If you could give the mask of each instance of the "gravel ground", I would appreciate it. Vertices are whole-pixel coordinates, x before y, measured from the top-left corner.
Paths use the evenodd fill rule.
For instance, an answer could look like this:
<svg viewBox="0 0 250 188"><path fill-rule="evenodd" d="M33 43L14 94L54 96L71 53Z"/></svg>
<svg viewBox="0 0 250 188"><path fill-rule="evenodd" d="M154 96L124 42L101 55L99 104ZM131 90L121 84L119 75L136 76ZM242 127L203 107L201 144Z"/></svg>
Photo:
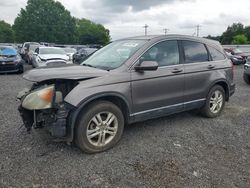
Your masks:
<svg viewBox="0 0 250 188"><path fill-rule="evenodd" d="M226 105L223 114L215 119L204 118L192 112L188 112L135 124L126 127L122 139L118 145L109 151L93 155L83 153L75 147L53 142L50 136L41 131L33 131L28 135L24 128L19 128L22 123L17 110L18 103L15 99L16 93L29 85L20 75L11 74L7 75L0 75L0 154L0 187L126 187L226 187L250 187L250 93L250 87L245 84L242 79L243 67L239 66L235 71L235 79L237 86L237 92Z"/></svg>

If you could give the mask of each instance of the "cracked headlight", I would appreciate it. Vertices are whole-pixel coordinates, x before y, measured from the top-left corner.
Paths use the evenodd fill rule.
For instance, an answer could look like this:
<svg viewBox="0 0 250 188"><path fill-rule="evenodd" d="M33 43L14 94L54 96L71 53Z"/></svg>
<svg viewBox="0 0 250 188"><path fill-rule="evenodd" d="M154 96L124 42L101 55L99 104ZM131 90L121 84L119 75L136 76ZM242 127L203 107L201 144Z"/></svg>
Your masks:
<svg viewBox="0 0 250 188"><path fill-rule="evenodd" d="M35 91L27 95L22 102L22 107L29 110L36 110L47 109L52 107L53 98L54 94L54 85L47 87L40 90Z"/></svg>

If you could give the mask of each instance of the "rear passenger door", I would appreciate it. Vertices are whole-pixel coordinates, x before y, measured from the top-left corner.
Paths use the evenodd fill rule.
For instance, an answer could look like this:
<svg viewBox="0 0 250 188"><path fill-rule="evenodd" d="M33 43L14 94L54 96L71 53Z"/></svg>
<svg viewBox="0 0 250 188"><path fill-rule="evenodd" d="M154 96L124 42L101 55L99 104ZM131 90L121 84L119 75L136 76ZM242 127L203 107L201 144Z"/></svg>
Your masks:
<svg viewBox="0 0 250 188"><path fill-rule="evenodd" d="M201 106L203 104L204 104L207 93L207 90L209 86L212 74L212 73L217 67L216 62L212 61L211 62L211 57L205 44L204 44L200 42L184 40L180 43L182 43L182 47L184 59L185 78L185 82L184 99L185 100L184 107L185 109L189 109Z"/></svg>

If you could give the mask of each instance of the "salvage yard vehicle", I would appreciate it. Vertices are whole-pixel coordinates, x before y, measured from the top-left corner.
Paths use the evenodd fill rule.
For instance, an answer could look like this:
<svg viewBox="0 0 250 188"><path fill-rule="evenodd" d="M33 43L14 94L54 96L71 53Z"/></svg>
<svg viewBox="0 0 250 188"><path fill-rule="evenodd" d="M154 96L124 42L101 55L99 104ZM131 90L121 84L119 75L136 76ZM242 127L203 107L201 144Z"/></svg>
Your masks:
<svg viewBox="0 0 250 188"><path fill-rule="evenodd" d="M71 62L70 59L67 55L65 51L61 48L55 47L48 47L42 46L38 48L37 48L33 54L32 62L32 66L35 67L39 67L52 66L59 65L72 64L72 60Z"/></svg>
<svg viewBox="0 0 250 188"><path fill-rule="evenodd" d="M27 51L26 56L26 62L30 65L32 65L33 55L35 50L40 47L40 45L32 44L30 44Z"/></svg>
<svg viewBox="0 0 250 188"><path fill-rule="evenodd" d="M8 73L12 72L23 73L24 68L23 67L23 61L20 55L18 54L16 49L12 47L8 46L0 46L0 73Z"/></svg>
<svg viewBox="0 0 250 188"><path fill-rule="evenodd" d="M230 53L226 51L225 51L228 58L231 59L231 60L234 65L238 65L243 64L247 61L241 56L237 55L233 55Z"/></svg>
<svg viewBox="0 0 250 188"><path fill-rule="evenodd" d="M89 57L89 56L98 50L97 48L83 48L79 50L73 55L73 63L79 64Z"/></svg>
<svg viewBox="0 0 250 188"><path fill-rule="evenodd" d="M250 84L250 61L248 61L244 66L244 70L243 77L244 81L248 84Z"/></svg>
<svg viewBox="0 0 250 188"><path fill-rule="evenodd" d="M22 58L25 62L29 63L28 60L28 54L30 46L31 45L35 45L39 46L39 43L35 42L27 42L23 43L23 44L20 50L20 54Z"/></svg>
<svg viewBox="0 0 250 188"><path fill-rule="evenodd" d="M73 62L73 55L78 51L74 48L63 48L63 49L66 53L66 54L69 58L69 60Z"/></svg>
<svg viewBox="0 0 250 188"><path fill-rule="evenodd" d="M88 153L94 153L104 151L114 146L120 139L123 133L124 125L194 109L199 109L204 116L211 118L219 116L224 108L225 103L235 91L235 85L233 81L233 67L230 60L226 56L221 46L218 42L206 39L179 35L166 35L162 36L147 36L127 38L113 42L99 50L91 56L80 65L63 66L34 69L24 75L24 79L34 82L32 88L20 92L18 96L21 102L19 112L28 131L33 128L46 128L52 135L70 143L74 141L80 149Z"/></svg>
<svg viewBox="0 0 250 188"><path fill-rule="evenodd" d="M224 50L229 53L233 55L234 56L240 57L239 56L243 59L243 63L242 64L246 63L246 61L249 55L249 53L243 52L239 49L237 48L225 48Z"/></svg>

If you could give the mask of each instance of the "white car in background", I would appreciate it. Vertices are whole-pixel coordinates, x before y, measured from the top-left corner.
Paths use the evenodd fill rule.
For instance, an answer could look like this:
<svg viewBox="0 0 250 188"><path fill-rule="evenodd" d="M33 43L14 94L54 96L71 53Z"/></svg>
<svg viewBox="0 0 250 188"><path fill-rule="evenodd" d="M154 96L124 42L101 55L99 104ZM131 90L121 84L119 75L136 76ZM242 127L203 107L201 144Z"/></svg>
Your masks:
<svg viewBox="0 0 250 188"><path fill-rule="evenodd" d="M72 64L72 60L71 62L70 59L67 55L65 51L61 48L55 47L38 47L33 54L32 66L35 67L53 66L69 64Z"/></svg>
<svg viewBox="0 0 250 188"><path fill-rule="evenodd" d="M73 61L73 55L78 51L74 48L64 48L62 49L66 52L67 56L69 56L70 61Z"/></svg>

